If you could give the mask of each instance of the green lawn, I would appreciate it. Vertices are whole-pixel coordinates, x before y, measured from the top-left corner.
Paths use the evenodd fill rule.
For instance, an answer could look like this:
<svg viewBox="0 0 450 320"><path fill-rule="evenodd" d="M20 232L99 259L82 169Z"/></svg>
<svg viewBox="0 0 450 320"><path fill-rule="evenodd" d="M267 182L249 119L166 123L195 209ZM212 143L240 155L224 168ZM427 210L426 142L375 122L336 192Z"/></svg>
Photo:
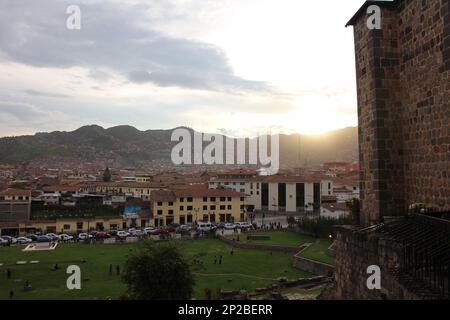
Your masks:
<svg viewBox="0 0 450 320"><path fill-rule="evenodd" d="M332 242L331 240L327 239L321 239L316 243L315 243L304 251L302 253L300 256L309 259L321 262L332 265L334 265L334 258L328 255L327 252L329 246L331 246Z"/></svg>
<svg viewBox="0 0 450 320"><path fill-rule="evenodd" d="M55 251L26 253L21 251L22 247L0 248L0 277L0 299L8 299L10 290L14 290L16 299L117 299L127 289L115 272L117 263L122 269L128 255L132 254L136 249L136 245L103 245L61 244ZM192 271L196 273L195 298L204 298L204 289L209 287L215 295L220 288L227 290L251 289L275 283L274 279L281 277L296 279L311 275L297 270L292 267L292 254L273 252L271 256L269 252L264 251L241 249L234 249L234 256L230 255L231 247L224 243L217 240L180 241L179 243L189 260L193 261L194 256L199 256L203 263L203 267L196 265L192 267ZM65 271L68 265L80 265L82 272L82 290L69 291L66 287L66 281L68 276ZM15 265L16 261L22 261L40 260L40 264L32 265ZM29 292L24 292L23 287L27 279L35 289ZM223 255L222 265L214 264L214 255ZM6 276L6 268L12 269L12 276L9 281ZM60 268L57 272L51 270L56 262ZM113 275L109 274L109 264L113 264ZM87 259L87 263L81 263L82 258Z"/></svg>
<svg viewBox="0 0 450 320"><path fill-rule="evenodd" d="M273 231L269 232L250 232L242 233L239 237L240 242L256 243L276 245L299 246L306 243L313 243L316 239L308 235L304 235L294 232ZM271 240L247 240L247 235L270 236ZM230 236L228 237L232 239L237 237Z"/></svg>

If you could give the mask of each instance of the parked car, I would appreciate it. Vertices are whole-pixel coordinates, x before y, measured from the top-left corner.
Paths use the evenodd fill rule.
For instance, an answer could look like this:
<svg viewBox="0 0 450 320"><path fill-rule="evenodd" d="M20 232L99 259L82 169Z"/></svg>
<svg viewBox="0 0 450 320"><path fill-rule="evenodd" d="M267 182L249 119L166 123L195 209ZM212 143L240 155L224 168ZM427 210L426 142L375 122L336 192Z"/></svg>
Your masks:
<svg viewBox="0 0 450 320"><path fill-rule="evenodd" d="M122 238L126 238L131 235L129 234L131 233L124 231L120 231L118 232L117 233L117 237Z"/></svg>
<svg viewBox="0 0 450 320"><path fill-rule="evenodd" d="M39 236L34 234L31 234L26 237L30 239L33 241L37 241L37 240Z"/></svg>
<svg viewBox="0 0 450 320"><path fill-rule="evenodd" d="M1 246L5 246L9 244L9 242L8 241L3 239L4 238L0 238L0 244Z"/></svg>
<svg viewBox="0 0 450 320"><path fill-rule="evenodd" d="M224 229L225 227L226 222L225 224L225 222L221 222L215 226L217 227L215 228L220 229Z"/></svg>
<svg viewBox="0 0 450 320"><path fill-rule="evenodd" d="M159 229L155 229L150 232L150 235L155 235L166 234L170 233L168 231L162 228L157 228Z"/></svg>
<svg viewBox="0 0 450 320"><path fill-rule="evenodd" d="M198 224L197 230L200 231L205 232L209 232L215 230L216 227L213 224L209 222L198 222L197 226Z"/></svg>
<svg viewBox="0 0 450 320"><path fill-rule="evenodd" d="M45 235L46 236L40 236L37 238L37 242L51 242L52 240L51 238Z"/></svg>
<svg viewBox="0 0 450 320"><path fill-rule="evenodd" d="M142 230L136 230L132 235L136 237L142 237L146 236L146 233Z"/></svg>
<svg viewBox="0 0 450 320"><path fill-rule="evenodd" d="M179 231L184 232L188 232L192 231L193 227L192 229L192 225L181 225L178 229Z"/></svg>
<svg viewBox="0 0 450 320"><path fill-rule="evenodd" d="M116 237L117 236L117 232L119 231L115 230L110 230L108 233L109 237Z"/></svg>
<svg viewBox="0 0 450 320"><path fill-rule="evenodd" d="M227 223L224 225L224 229L229 230L234 230L236 227L237 226L233 223Z"/></svg>
<svg viewBox="0 0 450 320"><path fill-rule="evenodd" d="M168 233L173 233L177 230L173 227L171 226L166 226L162 228L164 230Z"/></svg>
<svg viewBox="0 0 450 320"><path fill-rule="evenodd" d="M253 229L253 225L251 223L247 222L237 222L236 225L236 227L242 230L242 231L246 231L251 230Z"/></svg>
<svg viewBox="0 0 450 320"><path fill-rule="evenodd" d="M90 234L85 233L81 233L79 234L78 235L78 239L83 240L85 240L93 238L94 237Z"/></svg>
<svg viewBox="0 0 450 320"><path fill-rule="evenodd" d="M128 232L130 235L134 235L134 233L135 233L137 229L135 228L130 228L129 230L128 228Z"/></svg>
<svg viewBox="0 0 450 320"><path fill-rule="evenodd" d="M72 241L74 239L73 236L71 236L66 234L62 234L58 236L59 240L62 241L67 241L65 242Z"/></svg>
<svg viewBox="0 0 450 320"><path fill-rule="evenodd" d="M152 227L148 227L144 229L144 233L147 235L150 235L153 231L157 230L156 228Z"/></svg>
<svg viewBox="0 0 450 320"><path fill-rule="evenodd" d="M53 241L58 240L59 240L59 239L58 235L57 235L53 233L48 233L45 235Z"/></svg>
<svg viewBox="0 0 450 320"><path fill-rule="evenodd" d="M28 238L24 237L20 237L16 239L17 241L17 243L22 244L28 244L32 242L32 240Z"/></svg>
<svg viewBox="0 0 450 320"><path fill-rule="evenodd" d="M18 242L17 241L16 238L9 236L2 236L1 238L5 240L10 244L14 244Z"/></svg>
<svg viewBox="0 0 450 320"><path fill-rule="evenodd" d="M108 233L104 232L97 232L95 236L96 239L106 239L110 237L110 235Z"/></svg>

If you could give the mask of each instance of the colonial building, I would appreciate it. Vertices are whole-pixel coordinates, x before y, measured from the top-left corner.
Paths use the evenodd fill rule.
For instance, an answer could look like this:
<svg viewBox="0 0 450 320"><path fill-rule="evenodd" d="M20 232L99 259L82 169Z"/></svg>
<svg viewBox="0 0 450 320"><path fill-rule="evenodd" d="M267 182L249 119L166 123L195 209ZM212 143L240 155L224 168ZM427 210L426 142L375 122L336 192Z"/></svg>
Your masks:
<svg viewBox="0 0 450 320"><path fill-rule="evenodd" d="M154 191L152 195L151 207L153 214L155 226L161 226L176 223L181 225L204 221L215 223L224 222L240 221L246 219L244 203L245 198L244 194L227 189L188 188L182 190Z"/></svg>

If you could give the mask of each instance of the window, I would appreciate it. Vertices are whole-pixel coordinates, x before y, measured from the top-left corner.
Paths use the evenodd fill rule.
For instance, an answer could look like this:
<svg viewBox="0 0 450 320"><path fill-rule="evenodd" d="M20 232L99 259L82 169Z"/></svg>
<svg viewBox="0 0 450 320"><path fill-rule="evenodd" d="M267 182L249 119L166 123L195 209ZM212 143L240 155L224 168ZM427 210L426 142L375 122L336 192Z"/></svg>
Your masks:
<svg viewBox="0 0 450 320"><path fill-rule="evenodd" d="M168 210L168 215L173 215L174 211L173 213L173 210Z"/></svg>
<svg viewBox="0 0 450 320"><path fill-rule="evenodd" d="M204 205L203 208L204 211L208 210L208 206L206 205Z"/></svg>
<svg viewBox="0 0 450 320"><path fill-rule="evenodd" d="M228 207L228 210L232 210L232 205L228 205L227 209Z"/></svg>
<svg viewBox="0 0 450 320"><path fill-rule="evenodd" d="M231 202L232 201L232 197L228 197L228 201Z"/></svg>
<svg viewBox="0 0 450 320"><path fill-rule="evenodd" d="M187 206L187 211L192 211L193 209L193 207L191 206Z"/></svg>
<svg viewBox="0 0 450 320"><path fill-rule="evenodd" d="M240 201L244 201L244 197L240 197Z"/></svg>
<svg viewBox="0 0 450 320"><path fill-rule="evenodd" d="M245 186L245 183L243 182L240 183L241 186Z"/></svg>
<svg viewBox="0 0 450 320"><path fill-rule="evenodd" d="M207 197L203 197L203 202L207 202L207 200L208 202Z"/></svg>
<svg viewBox="0 0 450 320"><path fill-rule="evenodd" d="M83 223L82 222L78 222L77 225L77 229L79 230L83 229Z"/></svg>
<svg viewBox="0 0 450 320"><path fill-rule="evenodd" d="M187 200L187 202L193 202L193 198L192 197L188 197Z"/></svg>
<svg viewBox="0 0 450 320"><path fill-rule="evenodd" d="M226 201L226 198L224 197L220 197L220 201L222 202Z"/></svg>
<svg viewBox="0 0 450 320"><path fill-rule="evenodd" d="M184 211L184 206L180 206L180 211Z"/></svg>
<svg viewBox="0 0 450 320"><path fill-rule="evenodd" d="M158 202L157 204L158 206L162 206L164 204L162 202Z"/></svg>
<svg viewBox="0 0 450 320"><path fill-rule="evenodd" d="M164 214L163 213L163 210L157 210L157 214L160 215Z"/></svg>
<svg viewBox="0 0 450 320"><path fill-rule="evenodd" d="M243 193L245 192L245 189L240 189L240 192Z"/></svg>
<svg viewBox="0 0 450 320"><path fill-rule="evenodd" d="M253 183L250 183L250 188L253 189Z"/></svg>
<svg viewBox="0 0 450 320"><path fill-rule="evenodd" d="M180 199L180 202L184 202L184 198L182 196Z"/></svg>
<svg viewBox="0 0 450 320"><path fill-rule="evenodd" d="M216 201L216 197L211 197L210 200L211 202L215 202Z"/></svg>
<svg viewBox="0 0 450 320"><path fill-rule="evenodd" d="M70 230L70 225L66 224L64 224L63 229L66 230Z"/></svg>
<svg viewBox="0 0 450 320"><path fill-rule="evenodd" d="M215 205L211 205L210 208L210 210L216 210L216 206Z"/></svg>
<svg viewBox="0 0 450 320"><path fill-rule="evenodd" d="M220 208L220 210L225 210L226 206L225 205L221 205Z"/></svg>
<svg viewBox="0 0 450 320"><path fill-rule="evenodd" d="M168 204L169 206L173 206L173 202L169 202Z"/></svg>

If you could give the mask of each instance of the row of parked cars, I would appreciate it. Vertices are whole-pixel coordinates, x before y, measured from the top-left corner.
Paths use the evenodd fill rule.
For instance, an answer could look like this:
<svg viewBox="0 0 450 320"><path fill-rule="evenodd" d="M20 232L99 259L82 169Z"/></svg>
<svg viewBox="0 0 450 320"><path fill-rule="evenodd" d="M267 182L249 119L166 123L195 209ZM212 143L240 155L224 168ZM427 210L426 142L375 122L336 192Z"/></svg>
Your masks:
<svg viewBox="0 0 450 320"><path fill-rule="evenodd" d="M80 233L76 235L48 233L44 235L31 234L26 237L19 237L15 238L10 236L0 236L0 245L23 244L29 244L35 242L50 242L55 241L66 242L83 241L91 239L100 240L111 238L121 239L125 239L128 237L144 237L154 235L166 235L172 233L186 233L195 231L200 232L212 232L216 230L234 230L239 229L243 231L248 231L254 229L254 226L248 222L224 223L215 224L208 222L198 222L195 227L191 224L181 225L172 224L168 226L157 228L153 227L149 227L142 229L132 228L120 231L112 230L108 232L100 231L93 231L89 233Z"/></svg>

